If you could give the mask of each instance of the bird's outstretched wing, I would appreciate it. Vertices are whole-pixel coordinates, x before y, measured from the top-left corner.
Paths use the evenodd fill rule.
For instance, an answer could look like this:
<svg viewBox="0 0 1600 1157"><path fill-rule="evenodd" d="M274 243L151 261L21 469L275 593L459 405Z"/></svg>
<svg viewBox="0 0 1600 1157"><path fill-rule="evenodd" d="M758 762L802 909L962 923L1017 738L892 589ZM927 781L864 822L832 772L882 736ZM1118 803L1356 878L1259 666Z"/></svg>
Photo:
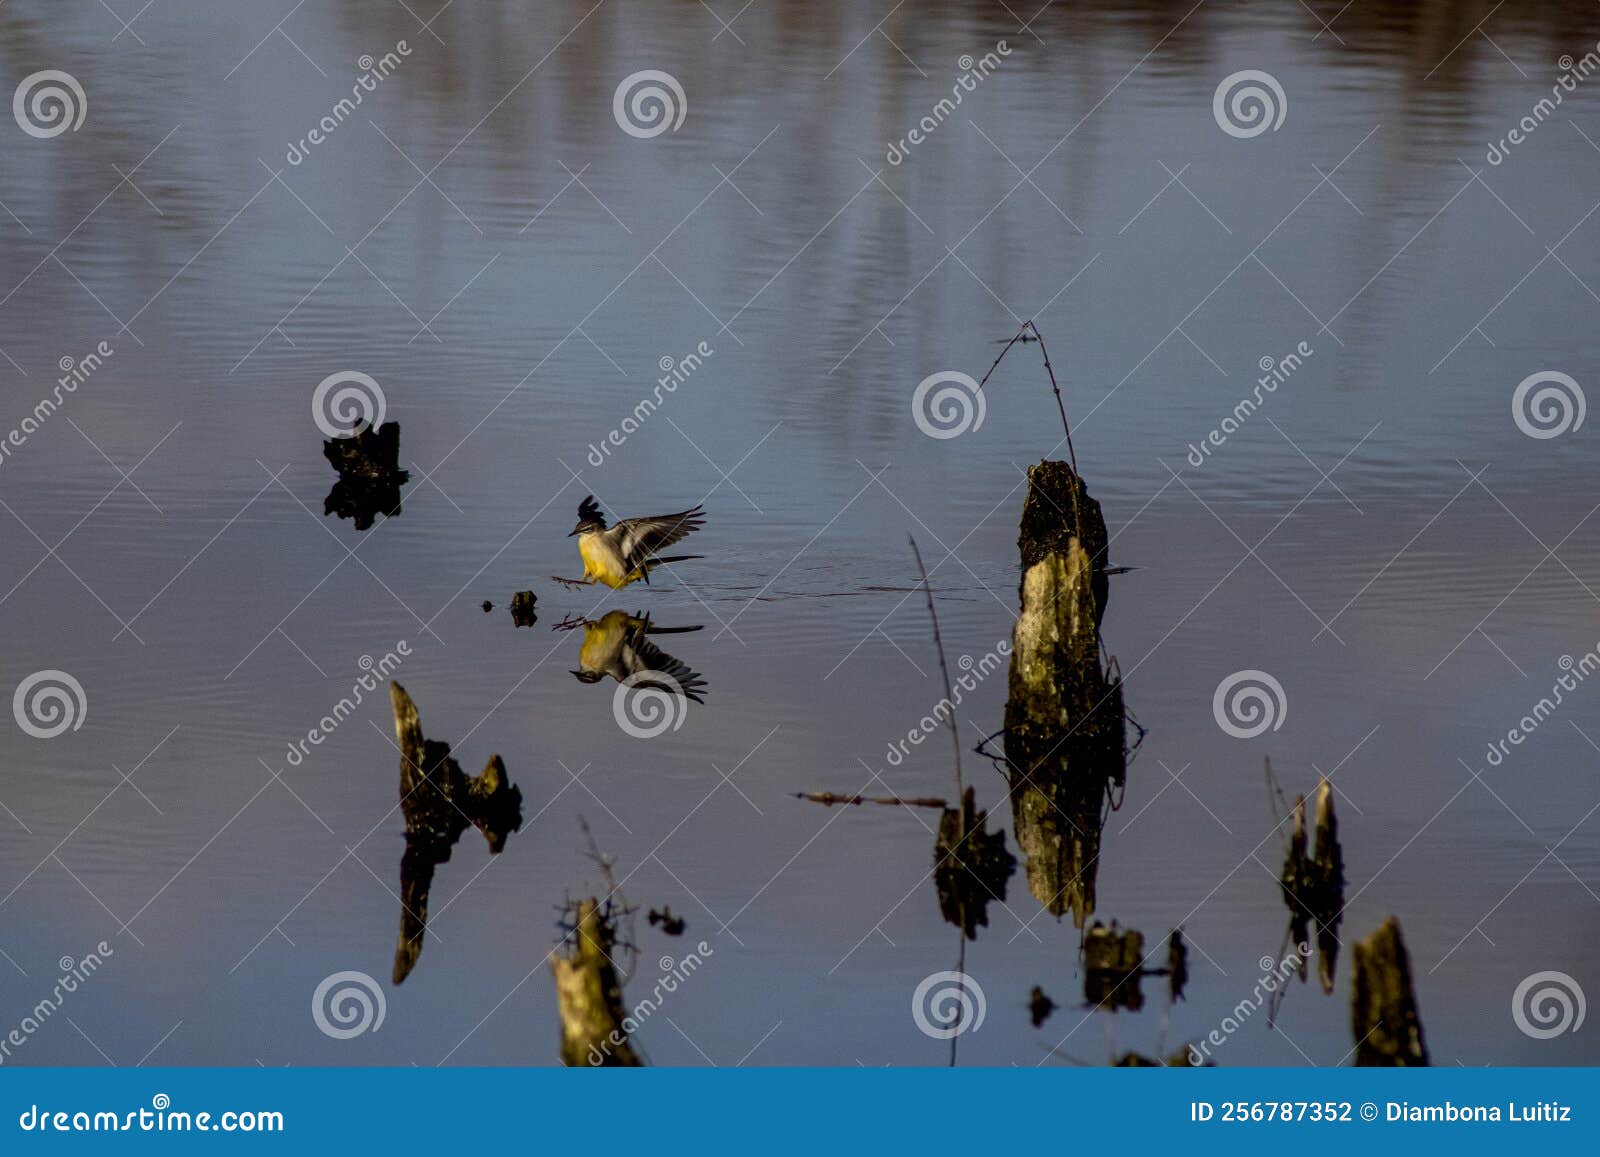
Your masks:
<svg viewBox="0 0 1600 1157"><path fill-rule="evenodd" d="M614 529L618 532L618 547L630 572L646 562L661 550L676 543L692 532L701 528L704 520L703 508L698 507L674 514L634 518L620 521Z"/></svg>
<svg viewBox="0 0 1600 1157"><path fill-rule="evenodd" d="M590 495L581 502L579 508L579 521L597 521L602 527L606 526L606 519L594 496Z"/></svg>
<svg viewBox="0 0 1600 1157"><path fill-rule="evenodd" d="M625 650L623 658L631 676L645 672L656 673L665 677L658 681L647 677L635 680L633 686L655 686L679 694L696 703L703 703L706 680L682 661L662 651L639 633Z"/></svg>

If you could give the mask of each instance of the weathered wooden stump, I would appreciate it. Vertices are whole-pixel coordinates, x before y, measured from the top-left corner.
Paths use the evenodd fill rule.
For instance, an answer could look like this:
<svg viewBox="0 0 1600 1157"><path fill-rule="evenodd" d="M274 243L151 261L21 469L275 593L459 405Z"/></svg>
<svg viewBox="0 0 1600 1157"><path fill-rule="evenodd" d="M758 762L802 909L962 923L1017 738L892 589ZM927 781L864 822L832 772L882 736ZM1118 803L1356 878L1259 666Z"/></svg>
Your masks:
<svg viewBox="0 0 1600 1157"><path fill-rule="evenodd" d="M1068 535L1061 551L1048 553L1027 567L1022 578L1021 612L1014 627L1005 719L1005 747L1016 837L1026 861L1030 892L1055 916L1071 911L1079 928L1095 908L1095 880L1106 791L1125 782L1126 726L1120 679L1101 667L1094 566L1089 552L1078 537ZM1030 555L1024 531L1024 560Z"/></svg>
<svg viewBox="0 0 1600 1157"><path fill-rule="evenodd" d="M598 900L590 898L578 904L576 926L565 949L552 950L547 960L556 987L561 1025L560 1059L567 1067L639 1067L644 1063L633 1048L623 1027L626 1014L623 1007L621 986L612 957L615 947L614 931L601 915Z"/></svg>
<svg viewBox="0 0 1600 1157"><path fill-rule="evenodd" d="M1356 1044L1355 1065L1373 1067L1412 1067L1430 1064L1414 994L1408 956L1397 919L1391 915L1374 933L1353 946L1352 1026Z"/></svg>
<svg viewBox="0 0 1600 1157"><path fill-rule="evenodd" d="M1085 548L1094 567L1104 567L1108 545L1108 535L1100 504L1089 495L1082 479L1066 462L1044 460L1026 471L1029 485L1020 523L1019 545L1024 573L1050 554L1066 555L1068 540L1078 538Z"/></svg>

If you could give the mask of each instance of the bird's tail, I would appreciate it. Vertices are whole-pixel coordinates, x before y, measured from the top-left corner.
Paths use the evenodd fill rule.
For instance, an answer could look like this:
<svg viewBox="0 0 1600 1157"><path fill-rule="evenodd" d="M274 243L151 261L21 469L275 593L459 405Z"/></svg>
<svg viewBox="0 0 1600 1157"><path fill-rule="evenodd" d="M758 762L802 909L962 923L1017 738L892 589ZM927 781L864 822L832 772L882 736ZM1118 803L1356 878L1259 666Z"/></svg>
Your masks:
<svg viewBox="0 0 1600 1157"><path fill-rule="evenodd" d="M650 569L665 565L702 559L706 556L692 555L680 555L682 556L653 557L646 561L645 566Z"/></svg>

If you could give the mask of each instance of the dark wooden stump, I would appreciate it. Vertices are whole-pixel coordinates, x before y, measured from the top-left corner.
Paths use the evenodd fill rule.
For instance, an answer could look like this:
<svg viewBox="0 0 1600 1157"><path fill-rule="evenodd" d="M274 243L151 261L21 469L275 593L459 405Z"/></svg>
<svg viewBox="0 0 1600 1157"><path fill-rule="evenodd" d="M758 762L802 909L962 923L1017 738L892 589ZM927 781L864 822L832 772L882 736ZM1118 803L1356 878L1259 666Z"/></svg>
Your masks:
<svg viewBox="0 0 1600 1157"><path fill-rule="evenodd" d="M556 987L561 1025L560 1059L567 1067L640 1067L643 1063L622 1027L626 1018L620 982L612 958L615 948L614 931L601 916L598 901L590 897L578 904L576 925L565 951L559 949L549 954L548 963Z"/></svg>
<svg viewBox="0 0 1600 1157"><path fill-rule="evenodd" d="M1412 984L1409 960L1397 918L1391 916L1373 934L1353 946L1352 1024L1356 1045L1356 1066L1401 1067L1428 1066L1429 1060Z"/></svg>

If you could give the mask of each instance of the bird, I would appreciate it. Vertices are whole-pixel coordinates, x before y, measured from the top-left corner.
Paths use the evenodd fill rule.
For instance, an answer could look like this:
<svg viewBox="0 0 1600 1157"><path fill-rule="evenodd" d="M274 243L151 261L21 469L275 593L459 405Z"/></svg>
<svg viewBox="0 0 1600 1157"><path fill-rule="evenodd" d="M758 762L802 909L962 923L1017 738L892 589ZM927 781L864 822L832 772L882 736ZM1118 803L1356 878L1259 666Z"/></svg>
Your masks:
<svg viewBox="0 0 1600 1157"><path fill-rule="evenodd" d="M585 633L580 647L579 668L570 672L581 682L593 685L608 675L620 683L646 687L655 686L677 693L696 703L704 703L705 679L683 662L660 650L647 636L684 633L700 630L700 626L670 628L653 626L647 614L634 615L612 610L598 620L583 622Z"/></svg>
<svg viewBox="0 0 1600 1157"><path fill-rule="evenodd" d="M702 558L696 554L661 558L659 551L678 542L703 525L704 513L701 505L679 513L623 519L611 527L593 495L580 502L578 523L567 537L578 537L578 547L585 566L582 580L556 579L568 585L587 585L598 581L616 590L641 579L648 584L651 571L662 565Z"/></svg>

